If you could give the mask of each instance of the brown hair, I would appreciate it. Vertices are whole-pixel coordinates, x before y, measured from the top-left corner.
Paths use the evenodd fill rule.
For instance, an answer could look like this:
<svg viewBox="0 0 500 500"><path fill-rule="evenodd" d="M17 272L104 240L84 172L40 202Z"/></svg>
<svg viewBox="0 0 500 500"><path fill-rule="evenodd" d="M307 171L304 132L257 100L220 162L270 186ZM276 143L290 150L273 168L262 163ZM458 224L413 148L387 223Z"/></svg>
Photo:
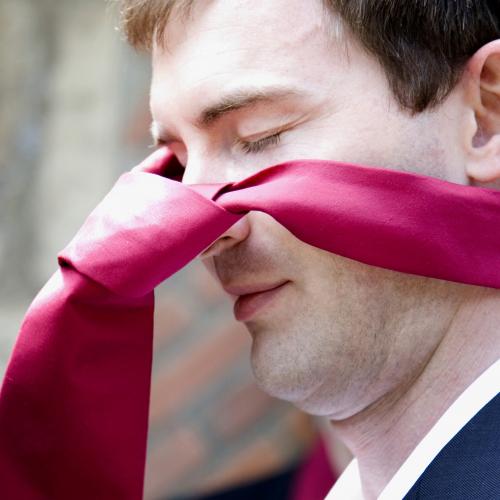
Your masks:
<svg viewBox="0 0 500 500"><path fill-rule="evenodd" d="M414 112L420 112L441 102L455 86L461 75L467 61L482 45L500 37L500 2L496 0L322 0L327 7L340 16L344 25L350 29L367 51L377 58L385 71L392 91L401 106ZM151 49L153 39L161 44L170 15L175 8L182 14L187 15L195 0L121 0L121 26L130 44L139 49Z"/></svg>

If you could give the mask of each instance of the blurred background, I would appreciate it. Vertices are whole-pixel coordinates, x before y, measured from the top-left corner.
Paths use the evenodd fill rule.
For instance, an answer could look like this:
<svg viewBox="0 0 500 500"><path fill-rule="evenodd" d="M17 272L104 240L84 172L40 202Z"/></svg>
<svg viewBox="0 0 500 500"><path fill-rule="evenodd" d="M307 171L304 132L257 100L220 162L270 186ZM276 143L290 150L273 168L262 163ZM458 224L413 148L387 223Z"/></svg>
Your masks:
<svg viewBox="0 0 500 500"><path fill-rule="evenodd" d="M0 0L0 377L2 377L21 321L32 299L56 268L56 254L67 244L87 216L120 176L150 153L148 90L150 71L149 56L135 53L120 39L116 6L102 0ZM296 498L321 499L348 458L325 430L320 441L318 430L328 426L296 410L293 406L265 395L254 384L249 363L250 335L232 317L232 306L198 261L194 262L157 289L154 363L145 493L145 499L200 498L271 478L293 478ZM262 498L282 498L276 494Z"/></svg>

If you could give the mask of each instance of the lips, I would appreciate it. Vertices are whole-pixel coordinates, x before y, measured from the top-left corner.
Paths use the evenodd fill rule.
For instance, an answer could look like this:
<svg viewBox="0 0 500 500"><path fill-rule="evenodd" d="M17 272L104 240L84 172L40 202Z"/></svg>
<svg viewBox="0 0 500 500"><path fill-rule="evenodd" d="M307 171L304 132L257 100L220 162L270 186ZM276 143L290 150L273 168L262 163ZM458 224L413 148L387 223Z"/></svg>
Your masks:
<svg viewBox="0 0 500 500"><path fill-rule="evenodd" d="M234 305L233 312L237 321L248 321L267 306L269 306L278 297L289 282L288 280L277 284L264 286L238 287L225 287L225 290L233 295L239 295Z"/></svg>

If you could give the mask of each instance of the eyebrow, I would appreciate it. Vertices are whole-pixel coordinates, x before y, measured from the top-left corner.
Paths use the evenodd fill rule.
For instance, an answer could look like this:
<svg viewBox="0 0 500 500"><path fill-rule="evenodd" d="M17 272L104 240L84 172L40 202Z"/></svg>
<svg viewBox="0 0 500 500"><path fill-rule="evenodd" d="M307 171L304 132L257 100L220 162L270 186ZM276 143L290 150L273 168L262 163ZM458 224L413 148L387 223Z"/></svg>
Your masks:
<svg viewBox="0 0 500 500"><path fill-rule="evenodd" d="M201 111L194 123L197 128L202 129L212 126L223 117L236 111L254 106L261 103L270 103L277 102L292 98L304 97L308 94L299 88L287 86L274 85L267 87L244 87L235 89ZM176 138L172 136L157 122L153 121L151 125L151 134L154 139L161 139L162 143L168 144L176 141Z"/></svg>

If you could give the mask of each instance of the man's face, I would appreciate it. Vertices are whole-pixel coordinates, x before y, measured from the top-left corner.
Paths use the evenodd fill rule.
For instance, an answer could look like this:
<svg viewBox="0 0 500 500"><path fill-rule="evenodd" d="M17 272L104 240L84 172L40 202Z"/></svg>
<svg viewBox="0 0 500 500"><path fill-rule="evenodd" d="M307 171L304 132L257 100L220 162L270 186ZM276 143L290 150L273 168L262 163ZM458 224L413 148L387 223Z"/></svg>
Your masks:
<svg viewBox="0 0 500 500"><path fill-rule="evenodd" d="M169 146L186 168L183 183L235 182L271 165L298 159L327 159L416 172L466 184L467 180L461 165L461 153L453 123L457 108L454 93L439 110L411 117L398 108L381 68L345 32L334 38L335 18L323 10L321 1L281 0L249 1L235 0L196 2L191 17L184 22L173 18L167 29L167 49L156 47L153 52L153 76L151 98L155 135L171 141ZM349 417L417 374L441 338L453 311L458 285L372 267L304 244L268 215L258 212L247 215L248 230L239 241L231 241L204 261L225 287L290 281L274 299L245 323L253 338L252 363L257 382L270 394L286 399L311 412L337 418ZM259 91L259 98L245 100L246 106L235 106L228 100L207 114L200 120L201 112L226 98L242 97ZM280 132L280 139L266 139Z"/></svg>

